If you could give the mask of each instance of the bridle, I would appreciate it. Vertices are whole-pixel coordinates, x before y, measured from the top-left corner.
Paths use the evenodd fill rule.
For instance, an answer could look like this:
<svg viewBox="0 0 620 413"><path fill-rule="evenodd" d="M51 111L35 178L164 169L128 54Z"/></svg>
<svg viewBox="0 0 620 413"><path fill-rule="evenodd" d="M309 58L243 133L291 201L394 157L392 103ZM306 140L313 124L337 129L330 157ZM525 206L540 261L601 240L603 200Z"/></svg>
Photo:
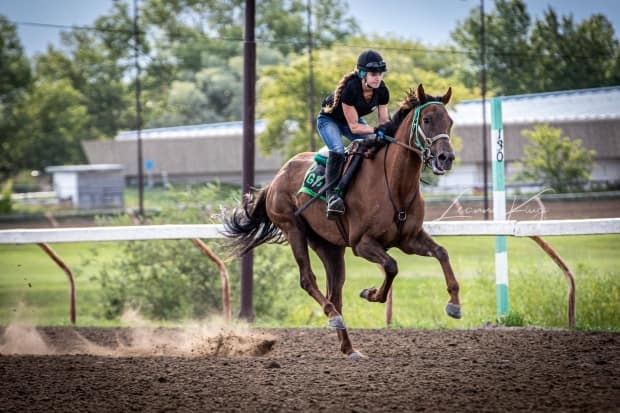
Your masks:
<svg viewBox="0 0 620 413"><path fill-rule="evenodd" d="M427 102L415 108L411 124L408 144L397 141L395 138L385 135L383 139L390 143L394 143L409 150L420 154L424 165L428 165L435 157L431 150L432 145L438 140L443 139L450 141L450 136L446 133L441 133L429 138L424 131L420 123L420 116L423 109L431 105L439 105L443 106L443 103L435 101Z"/></svg>
<svg viewBox="0 0 620 413"><path fill-rule="evenodd" d="M426 166L435 156L432 154L431 147L437 140L444 139L450 141L450 136L444 132L436 135L431 138L427 137L420 123L420 116L423 109L431 105L444 105L440 102L432 101L431 102L427 102L415 108L415 110L410 128L409 141L409 146L414 146L421 152L423 161ZM415 142L414 140L415 135Z"/></svg>

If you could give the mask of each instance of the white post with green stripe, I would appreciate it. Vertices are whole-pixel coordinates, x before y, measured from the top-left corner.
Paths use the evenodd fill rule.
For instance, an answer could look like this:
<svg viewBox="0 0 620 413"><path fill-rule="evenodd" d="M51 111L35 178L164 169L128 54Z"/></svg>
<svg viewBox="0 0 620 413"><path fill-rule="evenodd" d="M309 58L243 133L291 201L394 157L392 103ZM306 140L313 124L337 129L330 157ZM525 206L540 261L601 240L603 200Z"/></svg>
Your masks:
<svg viewBox="0 0 620 413"><path fill-rule="evenodd" d="M491 133L493 158L492 163L493 187L493 211L494 221L505 221L506 217L505 183L504 142L501 100L496 98L491 100ZM509 310L508 287L508 266L507 245L506 236L496 236L496 251L495 255L496 275L496 305L498 318L507 314Z"/></svg>

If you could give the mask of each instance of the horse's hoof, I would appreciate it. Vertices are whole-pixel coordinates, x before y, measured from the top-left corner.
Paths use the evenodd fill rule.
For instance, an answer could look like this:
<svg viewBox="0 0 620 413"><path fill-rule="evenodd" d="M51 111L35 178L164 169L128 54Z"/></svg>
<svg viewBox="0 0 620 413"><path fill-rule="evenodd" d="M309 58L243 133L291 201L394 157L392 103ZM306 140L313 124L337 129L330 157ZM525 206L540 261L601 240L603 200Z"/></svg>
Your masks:
<svg viewBox="0 0 620 413"><path fill-rule="evenodd" d="M360 295L360 297L365 299L368 300L369 300L369 296L371 292L376 292L376 288L374 287L370 287L372 288L366 288L361 290Z"/></svg>
<svg viewBox="0 0 620 413"><path fill-rule="evenodd" d="M345 330L346 328L343 317L339 315L329 318L328 325L329 328L341 330Z"/></svg>
<svg viewBox="0 0 620 413"><path fill-rule="evenodd" d="M445 308L446 313L451 317L456 319L460 319L461 317L461 312L460 305L455 304L451 303L447 303L446 307Z"/></svg>
<svg viewBox="0 0 620 413"><path fill-rule="evenodd" d="M358 351L354 351L348 355L348 358L351 360L360 360L366 358L366 356L362 354L362 353Z"/></svg>

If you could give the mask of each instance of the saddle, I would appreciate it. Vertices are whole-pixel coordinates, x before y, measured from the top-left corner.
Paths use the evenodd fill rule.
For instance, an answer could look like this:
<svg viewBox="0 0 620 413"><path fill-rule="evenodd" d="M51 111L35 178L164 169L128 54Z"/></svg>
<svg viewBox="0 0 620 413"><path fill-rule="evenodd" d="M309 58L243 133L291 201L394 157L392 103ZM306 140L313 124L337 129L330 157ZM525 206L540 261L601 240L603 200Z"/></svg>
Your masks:
<svg viewBox="0 0 620 413"><path fill-rule="evenodd" d="M349 185L352 181L364 158L372 158L379 148L383 146L383 142L378 142L374 139L358 139L351 142L345 150L345 165L339 181L338 188L343 198ZM325 146L315 153L312 165L308 169L298 193L304 193L314 198L320 193L326 181L325 176L325 170L329 152L328 148ZM325 190L319 197L323 202L326 202Z"/></svg>

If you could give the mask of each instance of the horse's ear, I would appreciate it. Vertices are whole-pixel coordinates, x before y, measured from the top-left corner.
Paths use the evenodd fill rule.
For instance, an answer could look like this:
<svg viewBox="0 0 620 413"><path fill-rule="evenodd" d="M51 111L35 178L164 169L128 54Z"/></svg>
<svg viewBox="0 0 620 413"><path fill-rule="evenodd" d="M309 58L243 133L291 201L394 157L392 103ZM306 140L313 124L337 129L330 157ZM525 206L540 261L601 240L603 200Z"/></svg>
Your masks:
<svg viewBox="0 0 620 413"><path fill-rule="evenodd" d="M421 85L420 83L417 89L417 97L419 102L421 103L425 103L427 99L422 83Z"/></svg>
<svg viewBox="0 0 620 413"><path fill-rule="evenodd" d="M441 99L442 102L445 106L450 101L452 93L452 90L450 86L446 93Z"/></svg>

